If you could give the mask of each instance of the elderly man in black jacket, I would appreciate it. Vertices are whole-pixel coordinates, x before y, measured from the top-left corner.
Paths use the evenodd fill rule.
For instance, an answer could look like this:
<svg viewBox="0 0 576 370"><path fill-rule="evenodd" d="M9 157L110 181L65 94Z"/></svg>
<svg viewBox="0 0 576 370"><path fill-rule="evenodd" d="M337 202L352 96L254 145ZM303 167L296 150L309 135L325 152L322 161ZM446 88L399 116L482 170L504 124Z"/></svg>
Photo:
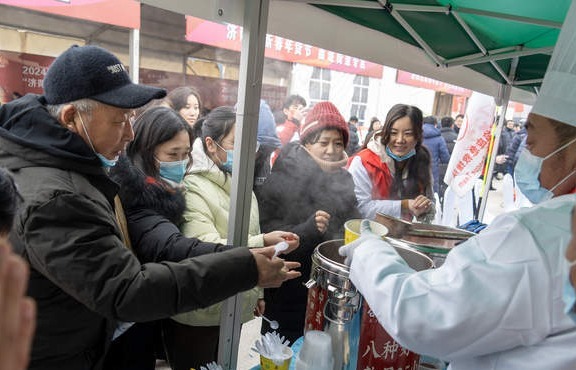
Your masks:
<svg viewBox="0 0 576 370"><path fill-rule="evenodd" d="M119 155L134 136L130 122L132 110L165 95L165 90L132 83L123 65L114 55L96 46L73 46L56 59L47 73L44 82L45 96L29 95L0 107L0 164L12 170L24 199L23 211L18 215L11 237L15 250L22 254L30 264L29 295L36 300L39 314L29 369L57 370L99 370L118 321L148 321L211 305L230 296L258 285L263 287L278 286L286 279L298 276L298 272L286 271L295 266L278 259L271 259L273 248L256 251L240 248L185 260L179 263L170 262L142 264L126 246L119 203L115 201L118 186L108 177L106 169L114 165Z"/></svg>

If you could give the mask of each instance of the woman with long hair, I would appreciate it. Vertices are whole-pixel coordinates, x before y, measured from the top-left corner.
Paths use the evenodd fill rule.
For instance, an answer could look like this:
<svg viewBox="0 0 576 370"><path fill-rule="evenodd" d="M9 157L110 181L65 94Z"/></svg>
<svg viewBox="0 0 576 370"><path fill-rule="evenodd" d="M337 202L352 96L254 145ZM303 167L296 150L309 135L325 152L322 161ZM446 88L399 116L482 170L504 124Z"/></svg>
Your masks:
<svg viewBox="0 0 576 370"><path fill-rule="evenodd" d="M119 196L126 216L126 224L129 237L127 243L141 263L171 261L178 262L193 257L215 252L227 253L234 247L221 242L204 242L197 238L184 236L179 229L183 224L186 204L182 181L192 165L191 154L192 138L192 128L177 112L168 107L156 106L145 111L134 121L134 140L127 146L126 153L110 171L112 178L120 184ZM106 360L105 369L140 370L155 369L156 352L161 351L159 321L146 323L119 323ZM217 274L227 267L211 263L199 268L199 275L209 270ZM218 286L203 286L199 285L203 291L217 291ZM201 353L201 348L191 347L189 353Z"/></svg>
<svg viewBox="0 0 576 370"><path fill-rule="evenodd" d="M422 145L423 137L422 123L423 119L421 110L413 106L402 104L397 104L391 108L387 115L383 128L379 131L375 131L366 147L349 160L349 171L354 179L356 196L358 201L358 207L363 217L373 219L378 212L411 221L415 217L418 221L430 223L434 219L435 209L433 191L433 183L430 164L430 155L427 149Z"/></svg>
<svg viewBox="0 0 576 370"><path fill-rule="evenodd" d="M173 89L168 95L165 100L169 106L179 113L186 121L192 128L202 113L202 103L200 95L198 91L191 87L184 86Z"/></svg>

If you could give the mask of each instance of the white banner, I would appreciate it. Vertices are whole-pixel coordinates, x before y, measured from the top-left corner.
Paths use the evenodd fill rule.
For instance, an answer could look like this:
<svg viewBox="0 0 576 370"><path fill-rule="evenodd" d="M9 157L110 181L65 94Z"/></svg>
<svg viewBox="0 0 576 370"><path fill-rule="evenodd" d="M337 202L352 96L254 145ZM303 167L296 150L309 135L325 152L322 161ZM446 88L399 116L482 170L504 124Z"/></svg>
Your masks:
<svg viewBox="0 0 576 370"><path fill-rule="evenodd" d="M463 123L460 129L458 137L443 181L452 188L460 198L473 188L475 181L482 173L489 146L491 135L491 128L494 121L495 103L493 97L475 92L474 91L469 99Z"/></svg>

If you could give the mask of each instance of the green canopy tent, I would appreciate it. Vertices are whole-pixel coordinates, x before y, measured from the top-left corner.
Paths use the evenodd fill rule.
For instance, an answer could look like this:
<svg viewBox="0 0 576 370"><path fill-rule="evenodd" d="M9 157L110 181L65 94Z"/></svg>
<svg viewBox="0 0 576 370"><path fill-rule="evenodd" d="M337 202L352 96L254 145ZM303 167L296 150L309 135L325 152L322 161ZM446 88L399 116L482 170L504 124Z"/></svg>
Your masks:
<svg viewBox="0 0 576 370"><path fill-rule="evenodd" d="M324 1L308 1L322 9L350 21L392 36L406 43L421 48L431 63L440 68L449 68L462 65L481 73L502 84L506 84L536 92L541 83L571 0L562 0L550 2L509 0L489 1L454 0L386 0Z"/></svg>
<svg viewBox="0 0 576 370"><path fill-rule="evenodd" d="M391 36L407 44L420 48L430 64L438 68L450 69L457 66L464 66L497 82L500 86L495 96L497 105L503 105L494 146L498 147L499 137L504 121L505 112L512 88L523 89L537 94L543 79L571 0L550 2L503 0L499 1L443 0L360 0L338 1L308 1L317 7L349 21ZM482 220L487 202L488 186L484 186L477 217ZM490 184L496 151L492 151L486 184Z"/></svg>

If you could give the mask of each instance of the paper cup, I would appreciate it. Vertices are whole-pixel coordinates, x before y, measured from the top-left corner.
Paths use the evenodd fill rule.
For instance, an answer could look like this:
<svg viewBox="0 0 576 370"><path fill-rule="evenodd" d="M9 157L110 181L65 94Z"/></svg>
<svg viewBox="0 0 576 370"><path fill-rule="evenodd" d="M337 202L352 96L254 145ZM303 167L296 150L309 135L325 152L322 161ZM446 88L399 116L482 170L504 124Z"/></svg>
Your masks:
<svg viewBox="0 0 576 370"><path fill-rule="evenodd" d="M345 244L348 244L357 239L360 235L360 224L363 219L353 219L346 222L345 221L344 228L345 229L344 234ZM386 236L388 233L388 228L380 223L371 220L369 221L371 230L373 233L382 237Z"/></svg>
<svg viewBox="0 0 576 370"><path fill-rule="evenodd" d="M290 365L291 360L293 356L293 350L289 347L285 347L283 351L282 362L279 364L275 363L272 359L260 355L260 365L262 370L288 370Z"/></svg>

